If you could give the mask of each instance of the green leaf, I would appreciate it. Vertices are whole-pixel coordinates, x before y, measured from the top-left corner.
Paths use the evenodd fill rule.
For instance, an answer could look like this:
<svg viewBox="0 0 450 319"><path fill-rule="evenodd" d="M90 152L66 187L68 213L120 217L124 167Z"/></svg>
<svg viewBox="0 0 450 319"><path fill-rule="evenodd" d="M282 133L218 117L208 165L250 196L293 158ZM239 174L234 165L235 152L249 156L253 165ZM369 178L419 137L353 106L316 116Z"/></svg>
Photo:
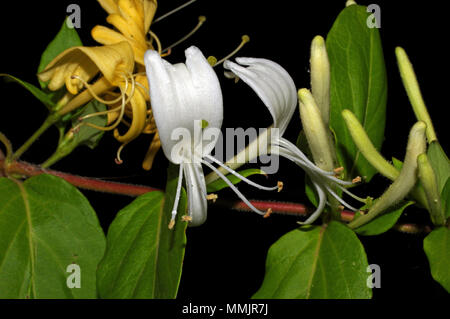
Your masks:
<svg viewBox="0 0 450 319"><path fill-rule="evenodd" d="M442 206L445 216L447 219L450 218L450 178L448 178L443 189L441 193Z"/></svg>
<svg viewBox="0 0 450 319"><path fill-rule="evenodd" d="M23 184L6 178L0 178L0 231L1 235L0 248L0 298L96 298L96 271L98 263L102 257L105 249L105 237L98 221L97 216L87 200L77 189L60 178L48 175L40 175L28 179ZM66 283L72 274L67 271L67 267L73 263L79 265L81 288L69 288Z"/></svg>
<svg viewBox="0 0 450 319"><path fill-rule="evenodd" d="M441 227L432 231L424 240L424 250L426 254L430 264L431 272L433 278L438 282L450 293L450 230L445 227Z"/></svg>
<svg viewBox="0 0 450 319"><path fill-rule="evenodd" d="M216 192L229 186L221 179L219 179L214 181L207 185L207 192L210 193ZM244 177L246 177L257 174L263 175L267 175L265 172L259 169L245 169L247 170L238 171L238 173ZM233 185L238 183L242 180L232 174L228 174L226 177L231 181Z"/></svg>
<svg viewBox="0 0 450 319"><path fill-rule="evenodd" d="M11 75L7 74L0 74L0 76L2 76L6 77L5 81L8 81L15 82L19 84L29 91L34 96L40 101L50 110L54 108L55 104L50 96L45 92L41 90L35 86L27 82L21 80Z"/></svg>
<svg viewBox="0 0 450 319"><path fill-rule="evenodd" d="M301 227L286 234L273 244L269 250L266 263L266 273L262 286L252 298L320 299L327 298L337 298L341 299L354 298L371 298L371 289L367 287L367 279L369 275L367 271L368 264L366 255L363 247L353 231L341 223L333 221L329 225Z"/></svg>
<svg viewBox="0 0 450 319"><path fill-rule="evenodd" d="M368 223L354 230L357 233L361 235L369 236L382 234L390 229L394 226L401 215L405 208L413 204L415 202L409 201L391 208L385 213L372 220ZM357 215L354 216L357 218Z"/></svg>
<svg viewBox="0 0 450 319"><path fill-rule="evenodd" d="M450 176L450 162L444 151L440 145L438 141L434 141L429 145L427 153L428 158L433 169L435 173L438 185L439 192L443 192L442 191L447 181Z"/></svg>
<svg viewBox="0 0 450 319"><path fill-rule="evenodd" d="M107 236L107 247L104 259L100 263L98 271L98 285L99 293L102 298L175 298L176 296L181 276L182 265L186 243L186 232L187 223L182 221L181 216L186 212L186 196L183 189L178 208L178 216L174 229L170 230L168 228L177 185L178 169L171 165L169 169L169 176L165 194L157 191L148 193L140 196L129 205L120 211L110 226Z"/></svg>
<svg viewBox="0 0 450 319"><path fill-rule="evenodd" d="M330 99L331 106L330 119L330 125L336 135L338 157L348 176L360 175L368 182L376 172L359 151L354 143L341 115L342 109L348 109L352 111L362 124L370 139L378 150L380 149L384 138L385 118L387 94L387 79L381 42L378 28L369 28L366 23L369 14L364 6L352 5L345 8L338 16L327 36L326 41L331 70Z"/></svg>

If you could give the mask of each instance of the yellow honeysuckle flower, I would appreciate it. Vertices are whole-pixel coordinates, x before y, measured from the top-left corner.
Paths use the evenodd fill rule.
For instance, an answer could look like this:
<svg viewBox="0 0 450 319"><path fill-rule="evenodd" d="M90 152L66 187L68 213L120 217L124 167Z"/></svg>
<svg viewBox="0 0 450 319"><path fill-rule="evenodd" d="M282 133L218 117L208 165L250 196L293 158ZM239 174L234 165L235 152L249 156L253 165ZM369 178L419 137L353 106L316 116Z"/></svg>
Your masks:
<svg viewBox="0 0 450 319"><path fill-rule="evenodd" d="M115 27L118 31L99 25L94 27L91 32L92 37L101 44L108 45L123 41L127 41L133 49L135 61L143 66L144 64L144 54L147 49L154 49L147 41L147 34L157 8L157 0L97 0L103 8L109 14L106 21Z"/></svg>
<svg viewBox="0 0 450 319"><path fill-rule="evenodd" d="M45 82L50 81L48 87L51 90L58 90L65 84L69 92L74 95L78 94L81 88L98 73L102 73L105 79L113 86L117 86L124 81L124 77L132 73L134 68L134 61L132 47L126 42L122 42L115 44L106 46L88 47L81 46L69 48L58 55L38 76L40 80Z"/></svg>

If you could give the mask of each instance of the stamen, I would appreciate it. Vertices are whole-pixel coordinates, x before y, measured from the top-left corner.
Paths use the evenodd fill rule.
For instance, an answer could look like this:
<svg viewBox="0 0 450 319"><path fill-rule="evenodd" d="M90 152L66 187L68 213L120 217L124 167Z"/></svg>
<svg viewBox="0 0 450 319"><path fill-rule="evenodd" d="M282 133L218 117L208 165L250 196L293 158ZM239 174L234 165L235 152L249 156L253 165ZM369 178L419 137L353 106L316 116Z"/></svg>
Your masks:
<svg viewBox="0 0 450 319"><path fill-rule="evenodd" d="M123 143L119 148L116 154L115 164L120 165L124 162L123 161L120 156L123 149L127 143Z"/></svg>
<svg viewBox="0 0 450 319"><path fill-rule="evenodd" d="M82 122L73 128L73 130L78 129L83 125L84 125L103 131L109 131L114 129L120 124L123 119L123 114L124 116L126 104L130 101L134 93L135 89L135 85L136 83L133 76L129 75L131 79L132 83L131 93L130 94L127 100L125 100L126 92L122 91L122 89L120 89L122 94L121 93L122 103L120 107L120 114L115 123L110 126L106 127L102 127L88 122ZM125 77L124 77L126 82L128 82L127 78Z"/></svg>
<svg viewBox="0 0 450 319"><path fill-rule="evenodd" d="M271 216L270 215L272 214L272 210L273 209L269 208L266 213L263 217L263 218L267 218Z"/></svg>
<svg viewBox="0 0 450 319"><path fill-rule="evenodd" d="M361 203L367 204L367 199L362 198L354 194L344 187L340 186L342 185L337 185L340 189L351 197L358 201L363 202Z"/></svg>
<svg viewBox="0 0 450 319"><path fill-rule="evenodd" d="M150 30L149 31L150 37L155 40L155 41L157 45L157 50L159 54L160 56L162 52L162 48L161 43L159 39L156 35L155 33Z"/></svg>
<svg viewBox="0 0 450 319"><path fill-rule="evenodd" d="M152 25L164 19L182 9L195 2L197 0L190 0L182 5L168 12L154 20L153 19Z"/></svg>
<svg viewBox="0 0 450 319"><path fill-rule="evenodd" d="M205 158L209 159L217 164L222 167L230 173L250 185L263 190L272 191L278 189L279 192L280 190L280 183L281 183L281 189L282 187L282 182L277 183L277 186L272 187L268 187L260 185L248 179L230 168L212 156L210 155L206 155Z"/></svg>
<svg viewBox="0 0 450 319"><path fill-rule="evenodd" d="M117 112L120 111L121 107L122 106L118 106L118 107L104 111L92 113L78 118L78 121L82 121L87 119L93 117L104 115L111 113Z"/></svg>
<svg viewBox="0 0 450 319"><path fill-rule="evenodd" d="M250 39L248 35L243 35L242 38L242 40L238 47L233 51L229 54L220 60L216 62L213 66L214 67L221 64L222 63L226 60L230 58L236 54L246 43L250 41Z"/></svg>
<svg viewBox="0 0 450 319"><path fill-rule="evenodd" d="M100 102L107 105L115 104L115 103L119 102L122 97L120 95L117 99L108 101L101 98L92 90L91 85L79 76L75 75L73 75L72 74L71 79L78 79L86 88L93 97L94 98ZM128 80L126 80L126 89L128 89Z"/></svg>
<svg viewBox="0 0 450 319"><path fill-rule="evenodd" d="M317 208L316 209L306 221L302 222L296 222L299 224L303 225L307 225L313 223L321 214L325 206L326 202L326 195L323 189L312 179L312 182L316 190L319 197L319 204Z"/></svg>
<svg viewBox="0 0 450 319"><path fill-rule="evenodd" d="M325 184L325 187L330 194L343 205L349 209L355 212L359 210L358 209L352 206L347 203L333 191L329 185Z"/></svg>
<svg viewBox="0 0 450 319"><path fill-rule="evenodd" d="M180 163L178 180L177 185L176 193L173 207L171 219L169 223L169 229L173 229L175 222L180 197L181 189L183 174L183 163ZM191 221L193 219L189 217ZM186 221L188 220L184 219L182 220Z"/></svg>
<svg viewBox="0 0 450 319"><path fill-rule="evenodd" d="M264 215L268 212L263 212L259 210L251 204L249 200L238 190L236 186L231 183L220 171L208 162L203 160L202 159L202 163L208 167L216 173L238 196L245 204L255 212L260 215Z"/></svg>
<svg viewBox="0 0 450 319"><path fill-rule="evenodd" d="M164 53L168 51L186 40L194 34L203 24L206 20L206 17L204 16L200 16L198 19L198 23L193 30L179 40L169 46L163 50L162 49L162 53Z"/></svg>
<svg viewBox="0 0 450 319"><path fill-rule="evenodd" d="M283 190L284 184L284 183L280 181L279 180L277 184L278 192L281 192L282 188Z"/></svg>

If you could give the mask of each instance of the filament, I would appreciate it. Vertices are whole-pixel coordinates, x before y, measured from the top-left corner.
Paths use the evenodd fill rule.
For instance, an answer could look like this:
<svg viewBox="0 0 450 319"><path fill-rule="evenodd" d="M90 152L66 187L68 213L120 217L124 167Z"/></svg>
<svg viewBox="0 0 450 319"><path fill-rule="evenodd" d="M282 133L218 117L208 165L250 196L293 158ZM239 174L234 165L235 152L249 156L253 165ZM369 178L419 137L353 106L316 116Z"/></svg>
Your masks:
<svg viewBox="0 0 450 319"><path fill-rule="evenodd" d="M191 0L168 12L154 20L153 20L152 24L154 24L164 19L182 9L195 2L197 0Z"/></svg>
<svg viewBox="0 0 450 319"><path fill-rule="evenodd" d="M198 23L192 31L191 31L186 35L179 40L169 46L163 50L162 49L162 53L164 53L170 50L176 46L183 42L193 35L203 24L206 20L206 17L204 16L200 16L198 19Z"/></svg>
<svg viewBox="0 0 450 319"><path fill-rule="evenodd" d="M95 99L104 104L109 105L119 102L121 100L121 96L120 95L117 99L108 101L101 98L92 90L91 85L79 76L75 75L73 75L72 74L71 79L77 79L85 86L88 91ZM126 78L126 90L128 87L128 81Z"/></svg>
<svg viewBox="0 0 450 319"><path fill-rule="evenodd" d="M259 210L251 204L249 200L238 190L236 186L231 183L220 171L208 162L203 160L202 159L202 163L211 169L233 190L244 203L255 212L260 215L264 216L268 212L263 212Z"/></svg>
<svg viewBox="0 0 450 319"><path fill-rule="evenodd" d="M156 35L155 33L150 30L149 29L149 33L151 37L151 39L155 39L155 41L157 45L157 50L159 54L160 56L162 52L162 48L161 43L159 39Z"/></svg>
<svg viewBox="0 0 450 319"><path fill-rule="evenodd" d="M123 161L120 156L123 149L127 143L123 143L119 148L116 154L116 158L115 160L116 164L120 165L121 163L122 165Z"/></svg>
<svg viewBox="0 0 450 319"><path fill-rule="evenodd" d="M73 129L74 131L83 125L84 125L103 131L109 131L115 129L120 123L123 119L123 116L125 112L125 108L126 104L128 104L134 94L136 85L136 81L134 80L134 76L130 74L128 74L132 82L131 92L126 100L125 101L126 91L125 92L120 88L121 92L121 96L120 97L122 100L121 107L120 105L117 109L121 108L120 109L120 114L118 118L115 123L110 126L106 127L99 126L92 123L87 122L83 122L78 125ZM100 112L90 114L90 118L91 117L98 115L102 115L98 113L100 113L107 112L106 111ZM126 89L128 86L128 79L125 75L124 77L126 84ZM85 117L82 117L81 120L85 120Z"/></svg>
<svg viewBox="0 0 450 319"><path fill-rule="evenodd" d="M279 189L278 185L274 187L268 187L260 185L248 179L232 169L222 163L212 156L206 154L205 158L207 158L214 162L235 176L248 184L257 188L263 190L271 191Z"/></svg>
<svg viewBox="0 0 450 319"><path fill-rule="evenodd" d="M248 35L243 35L242 38L242 40L238 47L233 51L229 54L220 60L216 62L213 66L215 66L219 65L236 54L246 43L250 41L250 39Z"/></svg>
<svg viewBox="0 0 450 319"><path fill-rule="evenodd" d="M311 178L313 184L316 189L317 192L319 197L319 204L315 211L311 214L311 216L307 218L304 222L297 222L302 225L307 225L313 223L321 214L325 206L326 202L326 195L322 188Z"/></svg>
<svg viewBox="0 0 450 319"><path fill-rule="evenodd" d="M352 206L347 203L333 191L329 185L325 184L325 187L330 194L344 206L351 210L355 212L359 210Z"/></svg>

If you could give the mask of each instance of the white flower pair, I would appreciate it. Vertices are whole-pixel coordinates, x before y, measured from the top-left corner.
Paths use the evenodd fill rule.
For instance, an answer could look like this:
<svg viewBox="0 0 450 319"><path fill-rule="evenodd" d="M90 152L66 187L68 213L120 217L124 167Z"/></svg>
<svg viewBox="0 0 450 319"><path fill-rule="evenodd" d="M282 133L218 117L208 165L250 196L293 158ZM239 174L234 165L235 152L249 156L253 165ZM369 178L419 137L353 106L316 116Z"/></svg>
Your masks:
<svg viewBox="0 0 450 319"><path fill-rule="evenodd" d="M250 184L264 190L274 190L279 187L263 187L239 175L210 155L217 139L211 141L211 134L206 134L207 130L220 130L223 118L223 105L221 89L217 76L199 49L193 46L185 51L186 63L171 64L164 60L154 51L147 51L144 58L149 84L152 109L160 137L163 150L167 158L172 162L180 165L177 193L172 214L172 227L177 213L177 208L183 174L185 178L188 197L188 214L191 226L197 226L205 222L207 214L207 196L202 164L206 165L225 181L252 210L262 215L267 213L258 210L236 189L228 179L209 162L210 160ZM282 137L290 121L298 102L295 84L286 70L271 60L252 58L235 58L240 65L226 60L223 66L246 83L254 90L269 110L274 120L274 127L279 129L279 137L271 140L268 150L291 160L303 168L311 178L319 196L319 204L317 209L304 223L311 223L318 217L325 207L328 193L338 198L345 206L350 207L335 194L330 184L343 185L352 184L334 177L335 173L322 170L312 162L293 144ZM181 128L190 133L190 138L179 139L175 132Z"/></svg>

